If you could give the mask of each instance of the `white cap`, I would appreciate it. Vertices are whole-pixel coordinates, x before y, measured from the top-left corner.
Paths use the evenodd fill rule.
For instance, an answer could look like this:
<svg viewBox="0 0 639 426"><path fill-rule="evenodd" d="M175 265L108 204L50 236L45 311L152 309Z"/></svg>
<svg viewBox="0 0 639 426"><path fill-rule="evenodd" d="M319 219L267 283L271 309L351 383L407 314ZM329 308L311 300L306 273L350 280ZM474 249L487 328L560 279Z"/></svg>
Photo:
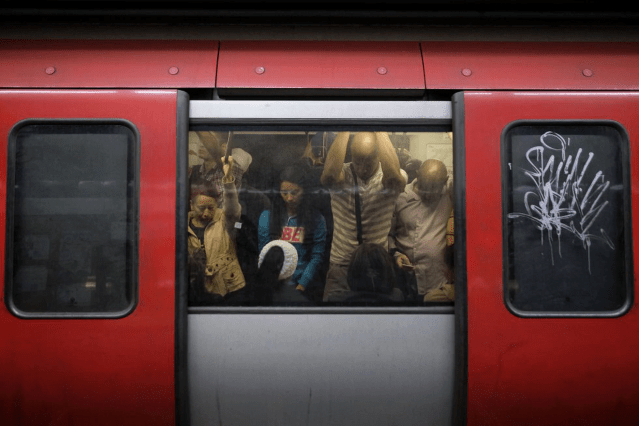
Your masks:
<svg viewBox="0 0 639 426"><path fill-rule="evenodd" d="M231 150L231 154L235 163L242 171L242 174L246 172L252 162L252 157L249 153L244 150L240 148L234 148Z"/></svg>
<svg viewBox="0 0 639 426"><path fill-rule="evenodd" d="M258 269L261 265L266 253L274 246L278 246L284 251L284 261L278 279L283 280L287 279L292 276L296 269L298 261L298 256L297 251L291 243L281 240L273 240L264 246L259 256Z"/></svg>

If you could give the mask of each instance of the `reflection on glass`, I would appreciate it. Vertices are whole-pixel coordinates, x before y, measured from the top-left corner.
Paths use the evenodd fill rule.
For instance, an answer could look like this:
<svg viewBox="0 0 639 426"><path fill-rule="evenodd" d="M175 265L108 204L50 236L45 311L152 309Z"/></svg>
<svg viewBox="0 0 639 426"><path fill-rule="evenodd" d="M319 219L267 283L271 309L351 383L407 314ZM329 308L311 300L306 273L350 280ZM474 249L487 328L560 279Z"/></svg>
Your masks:
<svg viewBox="0 0 639 426"><path fill-rule="evenodd" d="M454 297L452 258L453 241L452 234L452 134L419 132L241 131L198 130L189 132L190 211L189 216L189 305L294 306L327 305L386 306L391 305L420 305L433 302L453 303ZM214 279L225 284L214 288L207 284Z"/></svg>

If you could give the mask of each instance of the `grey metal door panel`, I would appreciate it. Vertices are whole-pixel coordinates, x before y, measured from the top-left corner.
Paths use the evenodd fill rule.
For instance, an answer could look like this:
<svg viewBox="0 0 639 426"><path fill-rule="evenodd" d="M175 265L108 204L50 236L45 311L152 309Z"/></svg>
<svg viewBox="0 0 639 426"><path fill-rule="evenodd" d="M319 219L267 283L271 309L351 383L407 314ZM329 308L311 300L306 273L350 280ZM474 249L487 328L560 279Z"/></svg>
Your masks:
<svg viewBox="0 0 639 426"><path fill-rule="evenodd" d="M188 353L191 424L195 426L216 424L241 425L355 425L451 425L453 400L454 358L454 314L225 314L199 313L188 315Z"/></svg>

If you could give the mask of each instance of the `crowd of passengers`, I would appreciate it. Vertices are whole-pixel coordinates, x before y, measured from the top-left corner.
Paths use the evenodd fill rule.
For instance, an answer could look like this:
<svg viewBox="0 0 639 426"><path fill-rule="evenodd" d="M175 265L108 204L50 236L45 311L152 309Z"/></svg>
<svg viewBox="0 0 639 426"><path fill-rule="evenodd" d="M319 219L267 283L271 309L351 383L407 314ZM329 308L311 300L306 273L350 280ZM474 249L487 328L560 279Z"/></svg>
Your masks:
<svg viewBox="0 0 639 426"><path fill-rule="evenodd" d="M252 156L240 147L227 151L224 134L213 132L197 132L202 147L196 154L204 161L190 169L190 208L188 225L189 281L189 305L298 305L335 304L376 306L418 304L426 302L452 302L454 298L452 219L453 203L452 181L444 164L432 158L423 162L412 158L405 149L399 156L386 132L342 132L332 135L330 148L324 159L314 153L310 141L302 158L278 170L277 188L270 198L242 183L242 179L252 162Z"/></svg>

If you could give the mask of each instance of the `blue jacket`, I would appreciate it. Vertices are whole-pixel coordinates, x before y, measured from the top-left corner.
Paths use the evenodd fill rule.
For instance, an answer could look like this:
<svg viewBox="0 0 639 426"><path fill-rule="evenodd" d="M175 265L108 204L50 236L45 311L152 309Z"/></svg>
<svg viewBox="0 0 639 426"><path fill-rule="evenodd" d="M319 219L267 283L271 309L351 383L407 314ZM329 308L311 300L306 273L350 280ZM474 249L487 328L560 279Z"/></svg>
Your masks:
<svg viewBox="0 0 639 426"><path fill-rule="evenodd" d="M288 219L287 223L283 224L283 234L281 239L289 242L296 248L298 255L298 264L296 270L291 279L291 284L295 284L306 288L320 269L323 261L326 239L326 226L324 217L320 214L316 212L314 219L316 222L315 232L310 244L304 244L300 239L302 230L297 228L297 217L295 216ZM259 251L261 252L263 248L270 240L270 229L269 225L270 219L270 210L265 210L261 215L259 221L258 235ZM305 257L308 246L311 252L308 259Z"/></svg>

